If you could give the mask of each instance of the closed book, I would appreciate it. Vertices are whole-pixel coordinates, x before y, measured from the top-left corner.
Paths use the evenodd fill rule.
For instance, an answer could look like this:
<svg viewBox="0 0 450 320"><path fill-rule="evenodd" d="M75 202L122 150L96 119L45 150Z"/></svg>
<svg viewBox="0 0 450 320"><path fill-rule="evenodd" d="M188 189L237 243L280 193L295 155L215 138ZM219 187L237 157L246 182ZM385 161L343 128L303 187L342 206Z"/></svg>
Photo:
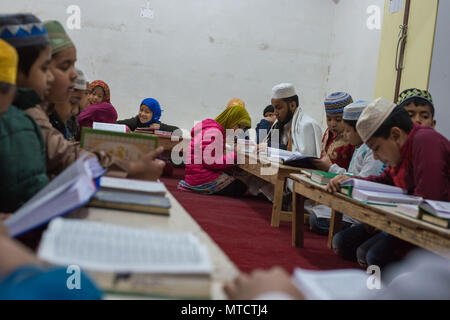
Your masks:
<svg viewBox="0 0 450 320"><path fill-rule="evenodd" d="M155 135L165 137L170 137L172 136L172 132L159 130L155 130L154 133Z"/></svg>
<svg viewBox="0 0 450 320"><path fill-rule="evenodd" d="M155 274L151 273L129 273L119 274L100 272L88 272L97 284L104 292L116 295L126 295L159 298L188 299L211 299L212 281L210 274L175 274L159 273Z"/></svg>
<svg viewBox="0 0 450 320"><path fill-rule="evenodd" d="M310 177L312 181L322 184L328 184L330 180L340 174L316 170L311 170L311 177Z"/></svg>
<svg viewBox="0 0 450 320"><path fill-rule="evenodd" d="M135 131L136 132L150 133L153 134L156 130L156 129L148 127L139 127L141 128L136 128Z"/></svg>
<svg viewBox="0 0 450 320"><path fill-rule="evenodd" d="M110 189L115 190L132 191L140 193L145 193L155 195L164 195L168 192L164 184L160 182L147 181L131 179L120 178L110 177L103 176L100 180L100 186L102 190Z"/></svg>
<svg viewBox="0 0 450 320"><path fill-rule="evenodd" d="M419 209L418 205L412 204L398 204L395 210L397 212L404 214L413 218L417 218L418 219L420 218Z"/></svg>
<svg viewBox="0 0 450 320"><path fill-rule="evenodd" d="M88 205L94 207L108 208L115 209L134 211L138 212L160 214L169 215L171 206L169 199L163 196L144 194L132 192L116 190L100 190L91 200Z"/></svg>
<svg viewBox="0 0 450 320"><path fill-rule="evenodd" d="M445 228L450 228L450 220L434 216L429 214L423 213L422 216L422 220Z"/></svg>

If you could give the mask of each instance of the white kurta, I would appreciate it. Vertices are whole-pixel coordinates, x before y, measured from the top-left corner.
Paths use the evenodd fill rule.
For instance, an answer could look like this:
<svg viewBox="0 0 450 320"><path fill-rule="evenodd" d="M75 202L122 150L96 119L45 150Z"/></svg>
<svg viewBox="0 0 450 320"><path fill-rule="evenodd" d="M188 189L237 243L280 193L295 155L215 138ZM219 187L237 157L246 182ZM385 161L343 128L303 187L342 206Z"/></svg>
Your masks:
<svg viewBox="0 0 450 320"><path fill-rule="evenodd" d="M292 137L292 151L297 152L305 156L311 156L320 157L321 151L322 130L318 123L311 117L304 113L301 107L298 107L295 112L292 121L291 131Z"/></svg>

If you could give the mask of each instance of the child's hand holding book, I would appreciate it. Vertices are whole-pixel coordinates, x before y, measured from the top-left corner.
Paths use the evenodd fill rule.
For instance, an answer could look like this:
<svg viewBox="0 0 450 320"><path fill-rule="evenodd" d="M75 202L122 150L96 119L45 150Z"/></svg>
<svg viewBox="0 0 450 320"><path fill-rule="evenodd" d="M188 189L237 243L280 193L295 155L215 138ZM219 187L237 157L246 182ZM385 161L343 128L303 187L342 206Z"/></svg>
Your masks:
<svg viewBox="0 0 450 320"><path fill-rule="evenodd" d="M340 184L347 180L352 178L346 175L339 175L330 180L330 181L326 187L326 190L329 192L338 192L340 189Z"/></svg>
<svg viewBox="0 0 450 320"><path fill-rule="evenodd" d="M155 150L150 152L145 155L139 160L130 162L129 178L131 178L154 181L158 180L162 174L165 165L164 161L157 159L158 156L161 155L164 150L164 147L159 147Z"/></svg>

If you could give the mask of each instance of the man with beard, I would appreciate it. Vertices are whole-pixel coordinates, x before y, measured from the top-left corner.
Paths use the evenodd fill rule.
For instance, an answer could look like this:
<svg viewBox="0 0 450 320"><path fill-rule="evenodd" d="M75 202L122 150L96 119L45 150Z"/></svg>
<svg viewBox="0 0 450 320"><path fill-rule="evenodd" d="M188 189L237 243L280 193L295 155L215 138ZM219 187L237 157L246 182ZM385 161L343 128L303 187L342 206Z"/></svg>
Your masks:
<svg viewBox="0 0 450 320"><path fill-rule="evenodd" d="M320 157L321 147L322 130L316 121L305 113L299 105L299 98L293 85L288 83L282 83L272 88L273 93L271 103L274 108L277 119L268 135L266 140L269 147L277 148L290 151L298 152L302 155ZM272 140L272 135L275 129L279 129L279 141ZM278 142L278 147L275 143Z"/></svg>
<svg viewBox="0 0 450 320"><path fill-rule="evenodd" d="M271 102L274 109L277 119L264 141L261 136L259 140L267 144L268 147L297 152L305 156L309 156L320 157L321 149L322 130L315 120L303 112L303 108L299 106L299 98L293 85L289 83L282 83L273 87L273 92ZM250 193L254 195L262 194L272 202L274 198L274 185L263 180L253 175L249 180L248 185ZM291 203L288 190L283 201L283 208L288 209ZM288 180L287 185L290 190L292 189L292 181ZM278 130L278 140L276 139L277 135L275 130ZM261 145L260 150L265 149Z"/></svg>

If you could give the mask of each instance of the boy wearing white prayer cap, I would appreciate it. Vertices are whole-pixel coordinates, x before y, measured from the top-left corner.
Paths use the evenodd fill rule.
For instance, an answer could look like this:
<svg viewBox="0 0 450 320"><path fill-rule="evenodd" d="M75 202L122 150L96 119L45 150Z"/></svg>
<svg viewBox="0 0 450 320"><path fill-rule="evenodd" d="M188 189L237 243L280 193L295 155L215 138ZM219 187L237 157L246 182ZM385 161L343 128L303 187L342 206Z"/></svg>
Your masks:
<svg viewBox="0 0 450 320"><path fill-rule="evenodd" d="M409 114L401 105L397 105L382 98L378 98L370 103L364 110L358 120L356 127L358 133L362 140L372 149L375 159L380 160L387 165L386 169L378 176L373 175L363 179L370 181L392 185L405 189L410 194L426 199L450 202L450 142L443 136L430 127L425 127L411 121ZM368 239L354 250L359 264L364 267L371 265L377 265L381 268L385 265L401 258L413 246L385 232L381 232L366 238Z"/></svg>

